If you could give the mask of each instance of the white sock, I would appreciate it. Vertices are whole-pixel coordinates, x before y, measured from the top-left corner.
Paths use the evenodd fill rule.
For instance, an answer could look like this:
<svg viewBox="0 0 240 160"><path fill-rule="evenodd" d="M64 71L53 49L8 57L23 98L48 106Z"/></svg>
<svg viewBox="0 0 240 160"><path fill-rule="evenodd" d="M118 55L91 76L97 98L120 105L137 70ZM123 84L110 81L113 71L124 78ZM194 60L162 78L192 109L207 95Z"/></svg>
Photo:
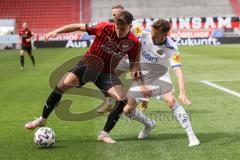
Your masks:
<svg viewBox="0 0 240 160"><path fill-rule="evenodd" d="M101 130L100 133L101 135L105 135L109 133L103 130Z"/></svg>
<svg viewBox="0 0 240 160"><path fill-rule="evenodd" d="M153 121L154 120L152 120L146 116L143 112L136 108L133 112L134 113L128 114L126 114L126 116L133 120L135 120L139 122L144 124L145 125L149 125L147 126L152 125Z"/></svg>
<svg viewBox="0 0 240 160"><path fill-rule="evenodd" d="M107 99L107 103L108 105L112 105L113 98L111 97L106 97Z"/></svg>
<svg viewBox="0 0 240 160"><path fill-rule="evenodd" d="M187 114L184 109L180 104L176 104L176 106L172 109L176 118L185 130L188 136L195 135L192 128Z"/></svg>

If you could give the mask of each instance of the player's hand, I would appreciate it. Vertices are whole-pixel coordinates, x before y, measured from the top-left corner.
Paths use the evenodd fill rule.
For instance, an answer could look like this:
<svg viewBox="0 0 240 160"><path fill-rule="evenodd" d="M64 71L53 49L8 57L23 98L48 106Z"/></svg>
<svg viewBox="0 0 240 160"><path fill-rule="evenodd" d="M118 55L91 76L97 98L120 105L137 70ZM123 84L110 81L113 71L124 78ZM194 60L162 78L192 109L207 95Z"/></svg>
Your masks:
<svg viewBox="0 0 240 160"><path fill-rule="evenodd" d="M190 100L188 99L186 95L182 94L181 93L178 97L178 99L182 104L187 105L191 105L192 104Z"/></svg>
<svg viewBox="0 0 240 160"><path fill-rule="evenodd" d="M31 42L31 38L27 39L26 38L26 42Z"/></svg>
<svg viewBox="0 0 240 160"><path fill-rule="evenodd" d="M48 33L45 35L45 43L48 42L49 38L55 38L57 35L57 33L53 31Z"/></svg>
<svg viewBox="0 0 240 160"><path fill-rule="evenodd" d="M140 87L141 91L141 92L145 98L149 98L150 97L152 93L150 89L149 89L143 85Z"/></svg>
<svg viewBox="0 0 240 160"><path fill-rule="evenodd" d="M139 73L137 72L131 72L131 76L133 80L134 81L138 81L139 77Z"/></svg>

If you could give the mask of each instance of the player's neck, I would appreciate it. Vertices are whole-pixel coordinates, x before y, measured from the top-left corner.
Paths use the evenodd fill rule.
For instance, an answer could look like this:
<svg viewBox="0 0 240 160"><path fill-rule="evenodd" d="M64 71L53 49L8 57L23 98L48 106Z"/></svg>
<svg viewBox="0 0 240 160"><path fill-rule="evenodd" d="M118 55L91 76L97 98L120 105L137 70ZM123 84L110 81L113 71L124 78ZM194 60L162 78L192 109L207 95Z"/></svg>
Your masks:
<svg viewBox="0 0 240 160"><path fill-rule="evenodd" d="M167 37L163 40L159 40L153 37L152 38L153 44L156 45L162 45L166 43L167 41Z"/></svg>
<svg viewBox="0 0 240 160"><path fill-rule="evenodd" d="M124 35L126 36L120 37L117 36L119 40L120 39L124 39L128 37L130 33L130 32L129 30L128 34Z"/></svg>

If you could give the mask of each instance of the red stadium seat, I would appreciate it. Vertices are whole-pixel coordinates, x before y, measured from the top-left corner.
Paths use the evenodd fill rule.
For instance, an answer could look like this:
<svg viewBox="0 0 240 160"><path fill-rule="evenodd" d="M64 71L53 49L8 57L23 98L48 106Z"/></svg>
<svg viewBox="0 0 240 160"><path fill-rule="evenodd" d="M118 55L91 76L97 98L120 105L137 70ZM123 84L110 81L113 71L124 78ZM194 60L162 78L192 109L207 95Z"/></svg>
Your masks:
<svg viewBox="0 0 240 160"><path fill-rule="evenodd" d="M28 0L11 0L7 1L0 1L0 19L12 18L16 19L17 33L21 27L23 22L28 22L31 30L36 33L42 32L46 32L55 28L71 23L75 23L80 22L80 0L40 0L36 1ZM90 9L90 0L86 0L83 4L82 8L86 8ZM90 20L90 11L88 10L83 18L85 22Z"/></svg>

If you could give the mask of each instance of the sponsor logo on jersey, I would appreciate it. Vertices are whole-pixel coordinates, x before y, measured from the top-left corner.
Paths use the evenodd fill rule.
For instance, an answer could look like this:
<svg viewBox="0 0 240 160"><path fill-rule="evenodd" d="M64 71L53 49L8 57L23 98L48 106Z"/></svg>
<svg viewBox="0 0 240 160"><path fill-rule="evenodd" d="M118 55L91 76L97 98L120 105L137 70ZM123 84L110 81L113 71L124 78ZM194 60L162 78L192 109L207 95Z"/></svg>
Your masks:
<svg viewBox="0 0 240 160"><path fill-rule="evenodd" d="M142 56L149 61L153 62L157 62L158 61L158 57L151 56L150 54L145 52L144 50L142 53Z"/></svg>
<svg viewBox="0 0 240 160"><path fill-rule="evenodd" d="M134 45L134 43L130 40L123 40L118 43L120 44L115 43L117 42L109 41L105 43L105 44L101 46L106 53L111 54L116 56L119 55L120 57L124 55L124 53L128 52Z"/></svg>

